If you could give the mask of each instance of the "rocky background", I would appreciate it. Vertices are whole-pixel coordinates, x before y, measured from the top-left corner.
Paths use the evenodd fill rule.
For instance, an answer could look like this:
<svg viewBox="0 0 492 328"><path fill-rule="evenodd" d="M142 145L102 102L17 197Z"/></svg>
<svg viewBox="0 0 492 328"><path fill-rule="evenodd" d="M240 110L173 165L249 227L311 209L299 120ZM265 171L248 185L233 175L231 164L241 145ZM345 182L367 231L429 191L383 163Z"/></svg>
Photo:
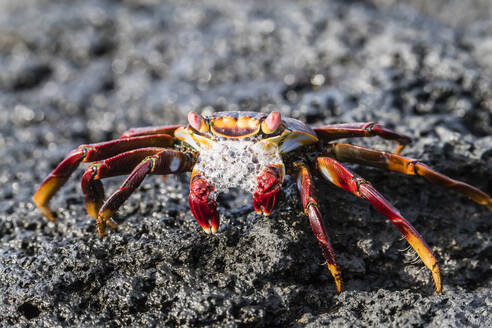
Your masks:
<svg viewBox="0 0 492 328"><path fill-rule="evenodd" d="M208 326L355 327L484 327L492 325L492 212L458 194L427 184L425 180L358 166L351 166L387 196L420 231L439 259L444 287L442 296L434 293L430 273L415 257L395 228L365 202L322 181L318 181L325 216L332 227L331 235L345 283L344 291L338 296L291 179L284 184L285 196L278 209L268 219L254 214L249 196L239 191L220 197L221 229L216 236L205 235L192 217L187 204L188 176L171 177L164 184L159 177L149 177L118 213L119 228L104 239L97 237L94 221L86 215L78 181L83 171L82 167L52 201L59 221L53 224L45 220L29 199L45 176L78 144L117 138L128 127L184 122L188 111L207 113L223 110L278 111L316 125L335 122L376 121L416 138L404 154L424 160L440 171L473 184L492 194L492 37L491 6L489 1L412 1L257 1L121 1L109 0L51 1L3 0L0 9L0 325L24 327ZM388 143L375 138L351 141L380 149L391 149ZM106 180L107 191L118 187L121 178Z"/></svg>

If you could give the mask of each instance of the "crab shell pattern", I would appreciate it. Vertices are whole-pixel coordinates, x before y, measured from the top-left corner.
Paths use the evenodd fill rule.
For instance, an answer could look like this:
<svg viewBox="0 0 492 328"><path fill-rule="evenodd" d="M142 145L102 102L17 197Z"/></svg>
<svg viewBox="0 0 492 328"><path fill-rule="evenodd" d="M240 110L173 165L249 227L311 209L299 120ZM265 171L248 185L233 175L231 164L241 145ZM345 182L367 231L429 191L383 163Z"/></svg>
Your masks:
<svg viewBox="0 0 492 328"><path fill-rule="evenodd" d="M111 217L148 174L165 175L192 172L189 199L190 209L203 230L208 233L217 233L219 226L219 216L216 202L210 195L215 189L204 173L194 168L200 156L222 141L236 141L253 140L259 150L276 152L281 160L264 167L256 177L256 188L253 194L253 207L260 214L269 215L277 204L285 174L291 175L296 179L304 211L309 220L315 236L321 248L328 267L334 278L337 292L342 291L342 279L328 235L327 224L322 216L311 173L317 174L337 186L365 199L395 225L432 274L437 294L441 292L441 279L437 262L429 247L412 225L367 181L345 167L342 162L355 163L423 177L430 182L461 193L492 210L492 198L479 189L436 172L420 161L398 155L409 142L410 138L372 122L362 123L333 124L312 129L300 121L290 118L282 118L279 112L266 113L246 112L219 112L206 117L190 112L187 126L178 125L135 128L126 131L119 139L95 144L82 145L72 151L46 178L33 197L35 204L48 219L54 221L55 217L47 204L81 162L92 162L83 175L81 183L88 214L97 220L98 233L104 237L106 226L117 227ZM370 137L374 136L398 142L395 153L383 152L343 143L333 143L338 139L352 137ZM105 200L102 178L129 175L121 187Z"/></svg>

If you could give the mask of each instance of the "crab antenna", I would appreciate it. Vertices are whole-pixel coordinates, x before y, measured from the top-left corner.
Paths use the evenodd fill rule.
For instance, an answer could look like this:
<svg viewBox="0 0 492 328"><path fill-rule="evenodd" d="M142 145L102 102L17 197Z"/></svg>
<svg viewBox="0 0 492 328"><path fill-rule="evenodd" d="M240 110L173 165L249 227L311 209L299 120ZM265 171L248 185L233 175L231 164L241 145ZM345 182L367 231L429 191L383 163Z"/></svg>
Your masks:
<svg viewBox="0 0 492 328"><path fill-rule="evenodd" d="M281 114L278 112L271 112L267 117L262 123L261 127L263 132L267 134L270 134L276 131L280 125L282 121L281 118Z"/></svg>
<svg viewBox="0 0 492 328"><path fill-rule="evenodd" d="M205 121L202 116L193 112L189 112L188 117L188 121L191 127L200 132L207 132L208 130L208 125Z"/></svg>

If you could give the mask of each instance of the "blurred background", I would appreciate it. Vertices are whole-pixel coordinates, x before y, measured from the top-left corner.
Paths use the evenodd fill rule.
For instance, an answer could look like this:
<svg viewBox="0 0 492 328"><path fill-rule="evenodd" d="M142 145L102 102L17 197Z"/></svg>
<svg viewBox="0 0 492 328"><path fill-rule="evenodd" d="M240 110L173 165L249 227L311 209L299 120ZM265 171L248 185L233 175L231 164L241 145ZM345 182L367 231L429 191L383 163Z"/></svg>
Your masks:
<svg viewBox="0 0 492 328"><path fill-rule="evenodd" d="M476 113L475 103L468 104L467 99L447 97L450 90L465 83L474 83L478 76L460 72L454 66L476 67L474 74L490 74L492 45L489 18L492 6L489 1L394 1L388 0L337 2L278 3L274 1L264 3L247 1L236 5L213 1L193 2L129 1L5 1L1 2L0 22L1 74L3 120L33 120L48 126L50 130L61 128L62 135L93 141L111 138L129 126L162 122L181 122L189 110L210 112L223 109L260 110L267 111L278 107L284 113L314 121L322 110L335 120L359 106L366 110L363 100L373 95L372 101L392 101L398 104L376 104L399 113L427 113L433 111L444 113L458 106L464 123L481 135L491 133L490 104L485 104L488 113ZM412 93L420 93L408 84L418 83L425 74L433 76L416 105L411 102ZM54 141L53 134L43 130L38 140L48 144ZM70 130L53 123L59 119L73 124ZM395 84L402 88L402 95L388 94ZM472 95L474 102L481 102L483 95Z"/></svg>
<svg viewBox="0 0 492 328"><path fill-rule="evenodd" d="M345 281L345 292L337 296L310 227L302 213L294 184L287 179L281 209L269 219L254 215L248 195L237 193L221 196L222 230L214 237L205 237L192 217L187 204L188 177L169 178L165 184L150 177L120 211L120 229L103 240L96 236L94 223L86 216L78 180L84 170L80 169L53 201L59 220L56 224L45 222L30 200L35 188L69 151L81 144L113 139L132 126L185 123L188 111L206 114L221 110L277 111L315 126L338 122L375 121L414 137L415 142L406 149L406 155L424 160L443 172L492 192L492 2L487 0L261 1L224 1L92 0L54 1L0 0L0 276L0 321L10 326L122 326L344 326L350 322L357 326L492 326L491 212L462 197L413 178L366 168L353 167L386 194L423 235L440 260L445 288L442 297L434 297L428 272L397 249L406 248L396 230L364 202L319 181L324 213L333 226L332 236ZM391 145L376 138L356 142L380 149L393 149ZM107 191L117 187L122 179L108 180Z"/></svg>

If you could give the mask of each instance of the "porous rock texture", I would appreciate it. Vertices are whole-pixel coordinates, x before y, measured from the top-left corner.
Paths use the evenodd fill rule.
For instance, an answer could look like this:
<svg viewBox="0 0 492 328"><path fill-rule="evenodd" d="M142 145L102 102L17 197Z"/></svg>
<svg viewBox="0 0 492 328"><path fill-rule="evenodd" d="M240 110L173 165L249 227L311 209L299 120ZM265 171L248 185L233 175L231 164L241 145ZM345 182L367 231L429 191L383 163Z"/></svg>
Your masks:
<svg viewBox="0 0 492 328"><path fill-rule="evenodd" d="M187 202L188 177L149 177L119 211L120 228L102 239L96 233L94 221L86 215L78 181L83 171L82 167L52 201L58 220L55 224L45 220L29 199L45 176L78 144L115 139L128 127L185 122L188 110L204 113L225 110L277 111L315 125L337 122L376 121L415 138L404 154L423 160L448 175L468 182L492 194L492 26L486 0L479 20L457 20L449 13L456 1L436 1L449 11L429 10L425 16L416 9L423 1L410 1L405 6L394 1L190 1L126 0L0 1L0 325L23 327L209 326L356 327L492 327L492 212L460 195L432 185L420 178L355 166L350 167L372 182L419 230L439 259L444 287L442 295L435 296L429 271L414 256L391 223L359 198L317 179L320 197L345 284L339 296L301 206L293 179L285 180L285 196L271 217L259 217L252 209L250 195L235 191L219 197L222 225L217 235L206 235L192 217ZM374 137L352 142L385 150L394 146ZM113 178L105 182L108 192L117 188L123 179Z"/></svg>

